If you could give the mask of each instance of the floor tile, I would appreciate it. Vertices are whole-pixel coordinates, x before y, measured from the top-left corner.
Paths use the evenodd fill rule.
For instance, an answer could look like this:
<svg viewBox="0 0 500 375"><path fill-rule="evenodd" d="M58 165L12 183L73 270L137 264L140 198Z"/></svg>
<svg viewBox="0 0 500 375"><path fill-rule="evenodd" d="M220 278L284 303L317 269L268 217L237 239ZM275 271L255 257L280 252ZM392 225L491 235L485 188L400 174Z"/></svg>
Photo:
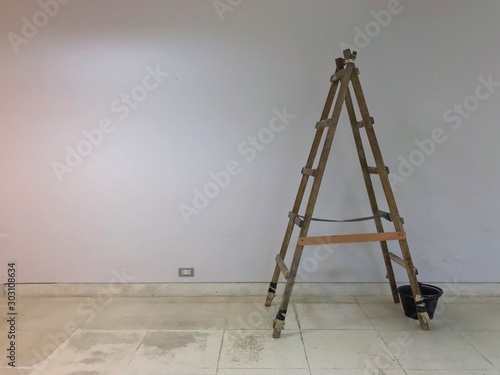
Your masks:
<svg viewBox="0 0 500 375"><path fill-rule="evenodd" d="M376 304L364 304L360 305L362 309L373 325L376 329L389 330L420 330L420 323L416 320L406 317L401 306L393 304ZM436 316L430 321L430 326L432 330L450 330L452 329Z"/></svg>
<svg viewBox="0 0 500 375"><path fill-rule="evenodd" d="M28 369L12 368L8 368L0 367L0 375L30 375L32 372L33 371Z"/></svg>
<svg viewBox="0 0 500 375"><path fill-rule="evenodd" d="M39 375L59 375L82 374L102 375L107 370L117 367L125 366L132 358L135 352L146 335L146 331L88 331L78 330L55 352L47 359L45 363L39 364L35 369Z"/></svg>
<svg viewBox="0 0 500 375"><path fill-rule="evenodd" d="M309 369L219 369L217 375L310 375Z"/></svg>
<svg viewBox="0 0 500 375"><path fill-rule="evenodd" d="M440 303L451 304L482 304L486 302L483 297L475 296L459 296L451 294L447 294L445 290L445 293L439 300Z"/></svg>
<svg viewBox="0 0 500 375"><path fill-rule="evenodd" d="M191 331L150 331L145 338L128 366L131 373L161 373L176 374L183 375L196 371L216 369L223 336L223 330L195 330Z"/></svg>
<svg viewBox="0 0 500 375"><path fill-rule="evenodd" d="M406 370L407 375L500 375L500 371L496 370Z"/></svg>
<svg viewBox="0 0 500 375"><path fill-rule="evenodd" d="M282 369L292 368L299 369L308 367L299 331L286 329L283 331L280 339L273 339L272 330L242 330L236 331L228 330L225 332L221 355L219 364L219 368L253 368Z"/></svg>
<svg viewBox="0 0 500 375"><path fill-rule="evenodd" d="M16 364L20 367L26 367L33 366L43 361L55 351L70 337L73 332L72 331L42 330L18 330L16 336L16 340L15 344L16 348ZM7 333L0 332L0 352L5 353L7 349L7 339L2 339L7 337ZM0 358L0 366L5 365L7 360L3 354Z"/></svg>
<svg viewBox="0 0 500 375"><path fill-rule="evenodd" d="M459 334L471 345L478 351L489 361L497 368L500 369L500 331L464 331Z"/></svg>
<svg viewBox="0 0 500 375"><path fill-rule="evenodd" d="M303 295L299 296L293 296L292 303L350 303L357 303L356 298L352 296L333 295L319 296L313 296L315 295L308 296Z"/></svg>
<svg viewBox="0 0 500 375"><path fill-rule="evenodd" d="M219 303L197 303L199 304L186 303L176 304L172 303L168 304L155 302L154 299L146 302L134 303L133 298L126 301L121 300L113 302L102 311L97 314L95 319L83 323L81 327L85 329L132 330L215 330L224 329L226 320L227 308L227 304Z"/></svg>
<svg viewBox="0 0 500 375"><path fill-rule="evenodd" d="M294 304L301 329L305 330L314 329L375 329L358 304Z"/></svg>
<svg viewBox="0 0 500 375"><path fill-rule="evenodd" d="M20 308L18 309L17 322L17 328L24 330L65 330L69 327L73 327L72 331L81 324L85 319L84 310L80 310L84 305L62 303L56 300L53 304L45 303L38 304L25 311ZM5 329L6 321L5 323L3 318L0 324L0 329Z"/></svg>
<svg viewBox="0 0 500 375"><path fill-rule="evenodd" d="M232 330L237 329L255 329L272 330L273 322L278 311L278 307L265 307L263 303L229 303L227 309L226 329ZM290 304L286 318L286 329L295 330L299 329L297 321L294 307Z"/></svg>
<svg viewBox="0 0 500 375"><path fill-rule="evenodd" d="M400 305L400 303L394 303L392 296L386 296L380 295L382 296L356 296L356 301L360 304L368 304L372 303L381 304L387 304Z"/></svg>
<svg viewBox="0 0 500 375"><path fill-rule="evenodd" d="M272 322L279 306L279 295L271 307L263 307L263 296L237 297L113 297L109 302L95 297L61 298L24 298L19 300L16 348L18 369L7 368L5 356L0 357L0 375L165 375L343 375L500 375L500 297L463 297L450 295L440 299L429 333L421 331L418 322L405 317L401 305L393 303L390 296L357 297L299 296L291 302L287 316L287 324L280 339L272 339ZM6 322L3 318L0 322L0 337L6 337ZM0 352L7 352L7 340L0 340ZM1 314L6 305L0 300ZM303 330L301 335L297 318Z"/></svg>
<svg viewBox="0 0 500 375"><path fill-rule="evenodd" d="M482 297L482 298L485 303L496 304L500 304L500 296L489 296L487 297Z"/></svg>
<svg viewBox="0 0 500 375"><path fill-rule="evenodd" d="M448 304L440 315L440 318L453 329L458 331L467 330L500 330L500 305L490 304Z"/></svg>
<svg viewBox="0 0 500 375"><path fill-rule="evenodd" d="M146 364L144 368L135 368L132 366L121 368L117 368L109 370L103 374L106 375L169 375L217 375L217 369L192 369L180 367L174 370L176 372L166 372L165 367L158 367L154 364ZM78 373L77 375L90 375L88 374L82 374Z"/></svg>
<svg viewBox="0 0 500 375"><path fill-rule="evenodd" d="M405 369L454 369L458 370L477 369L493 369L492 365L480 355L477 351L455 332L433 331L417 331L413 332L403 331L378 331L401 365Z"/></svg>
<svg viewBox="0 0 500 375"><path fill-rule="evenodd" d="M371 370L369 369L312 369L311 374L314 375L406 375L405 371L401 369L397 369L391 370L385 369L381 371L375 368Z"/></svg>
<svg viewBox="0 0 500 375"><path fill-rule="evenodd" d="M364 330L334 330L330 331L320 330L303 331L303 336L304 344L311 369L329 368L346 369L362 369L366 367L370 368L375 367L385 369L400 369L400 367L381 338L376 331Z"/></svg>

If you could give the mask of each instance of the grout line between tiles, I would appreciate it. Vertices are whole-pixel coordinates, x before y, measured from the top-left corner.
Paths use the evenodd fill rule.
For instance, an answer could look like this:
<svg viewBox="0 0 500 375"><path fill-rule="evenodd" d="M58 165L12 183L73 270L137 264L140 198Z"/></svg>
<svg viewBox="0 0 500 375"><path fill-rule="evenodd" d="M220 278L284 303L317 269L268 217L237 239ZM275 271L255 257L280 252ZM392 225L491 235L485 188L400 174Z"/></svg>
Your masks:
<svg viewBox="0 0 500 375"><path fill-rule="evenodd" d="M130 365L131 362L135 356L137 352L142 345L145 339L148 335L150 331L148 330L147 330L144 336L134 352L131 358L127 364L127 366Z"/></svg>
<svg viewBox="0 0 500 375"><path fill-rule="evenodd" d="M41 361L30 367L32 370L36 370L35 367L48 360L49 356L50 357L62 347L62 345L63 345L68 342L71 337L77 332L80 331L81 333L82 329L78 327L61 343L42 361Z"/></svg>
<svg viewBox="0 0 500 375"><path fill-rule="evenodd" d="M217 359L216 374L214 375L218 375L219 371L219 366L222 353L223 346L224 340L226 329L224 328L222 335L221 343L219 352L218 361Z"/></svg>
<svg viewBox="0 0 500 375"><path fill-rule="evenodd" d="M358 305L361 310L365 316L372 325L375 331L380 338L381 340L387 348L388 352L389 351L396 361L401 369L406 373L406 372L396 356L394 355L387 344L377 328L370 318L368 316L360 304L358 299L356 299Z"/></svg>
<svg viewBox="0 0 500 375"><path fill-rule="evenodd" d="M459 336L460 337L469 345L482 357L489 363L493 366L494 369L496 369L495 365L490 361L472 344L468 341L467 340L461 333L461 331L456 331ZM491 331L487 331L485 332L489 332Z"/></svg>
<svg viewBox="0 0 500 375"><path fill-rule="evenodd" d="M298 310L295 303L293 303L292 305L292 309L293 307L295 313L295 317L299 331L300 337L302 343L305 356L308 368L309 374L309 375L313 375L312 374L310 363L308 357L307 352L304 341L301 327L298 314L299 316Z"/></svg>

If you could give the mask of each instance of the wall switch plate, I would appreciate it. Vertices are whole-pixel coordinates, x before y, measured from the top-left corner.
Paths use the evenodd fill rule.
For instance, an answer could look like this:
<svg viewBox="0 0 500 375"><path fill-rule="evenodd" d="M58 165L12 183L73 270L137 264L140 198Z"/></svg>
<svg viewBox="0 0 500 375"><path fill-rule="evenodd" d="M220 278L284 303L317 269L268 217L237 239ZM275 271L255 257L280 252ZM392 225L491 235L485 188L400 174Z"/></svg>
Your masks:
<svg viewBox="0 0 500 375"><path fill-rule="evenodd" d="M178 269L179 273L179 277L194 277L194 268L180 268Z"/></svg>

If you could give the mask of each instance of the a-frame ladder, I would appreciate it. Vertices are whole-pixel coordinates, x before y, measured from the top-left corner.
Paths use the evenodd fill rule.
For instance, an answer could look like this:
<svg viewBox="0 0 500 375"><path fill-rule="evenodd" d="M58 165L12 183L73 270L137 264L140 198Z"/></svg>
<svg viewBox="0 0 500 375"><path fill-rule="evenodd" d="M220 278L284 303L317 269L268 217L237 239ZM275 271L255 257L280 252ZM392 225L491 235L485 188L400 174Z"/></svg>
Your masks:
<svg viewBox="0 0 500 375"><path fill-rule="evenodd" d="M373 126L374 122L369 113L359 78L359 71L355 65L356 51L345 50L343 58L336 59L336 72L331 78L331 85L320 120L316 125L316 132L308 159L302 171L302 177L294 205L289 215L289 221L280 252L276 257L276 264L265 305L270 306L275 295L280 272L285 276L286 286L281 304L275 320L273 337L279 338L284 327L287 310L303 251L305 246L316 245L373 241L380 243L394 302L400 302L391 260L406 269L414 298L421 328L428 331L429 318L416 276L417 271L413 264L403 225L403 220L400 216L388 176L389 171L384 163ZM313 217L313 213L341 111L344 104L347 110L373 216L377 233L371 233L308 237L308 231ZM390 213L385 213L379 210L372 182L371 175L379 175ZM285 265L284 261L295 225L301 229L290 269ZM376 166L368 166L361 135L361 129L365 130ZM314 178L304 216L298 214L305 193L309 178ZM386 243L390 240L398 240L402 257L390 252ZM383 217L393 222L394 231L385 233L382 222ZM327 131L317 165L314 169L314 164L325 130ZM350 85L351 86L362 118L358 121Z"/></svg>

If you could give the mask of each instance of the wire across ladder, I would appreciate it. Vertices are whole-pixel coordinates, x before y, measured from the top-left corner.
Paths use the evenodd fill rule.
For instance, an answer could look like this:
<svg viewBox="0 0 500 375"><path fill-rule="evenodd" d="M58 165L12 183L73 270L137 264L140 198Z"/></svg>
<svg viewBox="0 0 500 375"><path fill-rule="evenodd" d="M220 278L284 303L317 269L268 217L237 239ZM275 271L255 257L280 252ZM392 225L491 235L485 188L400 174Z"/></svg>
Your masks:
<svg viewBox="0 0 500 375"><path fill-rule="evenodd" d="M271 280L265 305L270 306L275 295L278 281L281 273L286 278L286 285L282 301L273 324L273 337L279 338L284 327L288 307L303 251L306 246L363 242L379 242L381 249L394 302L399 304L399 299L392 261L406 269L412 292L414 297L420 325L423 330L429 330L429 317L417 279L417 271L413 264L406 236L388 176L389 171L384 163L373 125L374 121L369 112L359 78L359 70L355 67L356 51L343 50L344 57L336 59L336 72L331 78L331 85L320 120L316 124L316 132L306 165L301 171L302 176L297 195L292 209L280 252L276 257L276 266ZM344 105L347 111L373 216L355 219L341 220L330 220L313 218L313 213L341 112ZM374 220L376 232L372 233L339 234L313 237L307 236L312 221L350 222L362 220ZM389 213L379 210L371 175L379 176L387 204L389 208ZM293 231L295 227L301 228L290 268L284 263ZM361 129L365 130L376 166L368 166L365 150L361 136ZM310 177L313 181L304 215L298 215L305 193ZM397 255L389 251L387 241L398 241L402 256ZM385 232L382 222L382 218L389 220L393 223L394 231ZM313 167L326 129L326 134L316 167ZM358 120L355 109L356 102L362 119ZM355 97L351 96L351 89Z"/></svg>

